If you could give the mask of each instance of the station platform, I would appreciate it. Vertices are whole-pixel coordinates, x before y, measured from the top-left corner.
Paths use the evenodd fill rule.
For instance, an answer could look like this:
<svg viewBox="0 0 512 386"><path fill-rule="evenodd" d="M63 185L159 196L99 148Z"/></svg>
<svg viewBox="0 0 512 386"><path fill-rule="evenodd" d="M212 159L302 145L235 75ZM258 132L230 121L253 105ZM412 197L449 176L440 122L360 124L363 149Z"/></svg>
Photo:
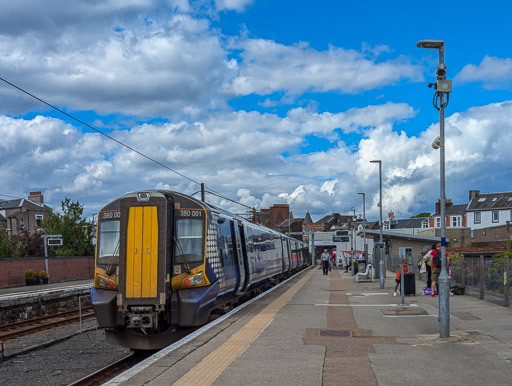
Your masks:
<svg viewBox="0 0 512 386"><path fill-rule="evenodd" d="M467 296L450 296L450 338L439 339L438 307L439 297L421 296L406 297L407 306L401 306L401 296L393 297L394 273L388 272L384 289L380 289L379 281L356 283L354 276L336 268L326 277L318 266L307 269L239 310L226 315L181 341L161 351L110 381L108 385L359 385L512 385L512 310ZM417 294L421 294L424 283L417 281Z"/></svg>
<svg viewBox="0 0 512 386"><path fill-rule="evenodd" d="M8 287L0 288L0 298L5 297L16 295L26 294L33 293L42 292L55 289L59 289L76 287L80 287L87 286L92 287L93 283L93 279L88 279L86 280L76 280L72 281L60 282L38 285L30 286L24 286Z"/></svg>

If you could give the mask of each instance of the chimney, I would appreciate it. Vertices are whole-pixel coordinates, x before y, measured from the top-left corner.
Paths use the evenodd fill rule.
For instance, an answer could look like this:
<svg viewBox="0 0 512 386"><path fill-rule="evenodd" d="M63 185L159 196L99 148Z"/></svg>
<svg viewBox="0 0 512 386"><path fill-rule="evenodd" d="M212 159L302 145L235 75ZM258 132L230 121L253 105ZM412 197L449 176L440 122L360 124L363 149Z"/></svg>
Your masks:
<svg viewBox="0 0 512 386"><path fill-rule="evenodd" d="M41 191L36 191L34 192L30 192L29 195L28 199L33 202L42 204L44 203L44 199Z"/></svg>
<svg viewBox="0 0 512 386"><path fill-rule="evenodd" d="M435 214L440 214L440 200L439 198L436 202L435 207ZM451 205L453 205L452 199L445 199L445 208L446 208Z"/></svg>
<svg viewBox="0 0 512 386"><path fill-rule="evenodd" d="M388 221L390 221L394 219L395 217L395 215L393 211L389 211L388 214L387 222Z"/></svg>
<svg viewBox="0 0 512 386"><path fill-rule="evenodd" d="M480 193L480 191L478 190L469 190L469 199L470 201L476 198Z"/></svg>

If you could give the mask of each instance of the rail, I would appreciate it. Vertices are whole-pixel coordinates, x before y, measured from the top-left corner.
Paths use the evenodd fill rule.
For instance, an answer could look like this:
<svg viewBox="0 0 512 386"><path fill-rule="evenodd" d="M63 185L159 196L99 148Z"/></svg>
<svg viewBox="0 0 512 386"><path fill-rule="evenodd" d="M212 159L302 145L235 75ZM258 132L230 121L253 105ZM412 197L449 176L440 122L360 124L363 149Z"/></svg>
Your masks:
<svg viewBox="0 0 512 386"><path fill-rule="evenodd" d="M75 322L77 322L83 318L91 318L94 316L93 312L83 315L78 315L78 310L72 310L42 317L6 324L0 327L0 340L4 341L18 337L27 335L47 329ZM82 310L92 311L92 307L87 307Z"/></svg>

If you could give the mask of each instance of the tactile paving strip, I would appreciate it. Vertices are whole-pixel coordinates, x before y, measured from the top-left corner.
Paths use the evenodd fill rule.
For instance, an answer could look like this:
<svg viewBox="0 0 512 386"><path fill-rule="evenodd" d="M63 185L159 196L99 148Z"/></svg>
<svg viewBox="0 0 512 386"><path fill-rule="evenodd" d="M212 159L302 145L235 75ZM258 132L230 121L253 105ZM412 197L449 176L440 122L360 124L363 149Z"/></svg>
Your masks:
<svg viewBox="0 0 512 386"><path fill-rule="evenodd" d="M282 295L259 313L216 350L211 353L173 385L211 385L224 371L258 336L270 323L279 311L300 289L310 278L316 271L312 270Z"/></svg>

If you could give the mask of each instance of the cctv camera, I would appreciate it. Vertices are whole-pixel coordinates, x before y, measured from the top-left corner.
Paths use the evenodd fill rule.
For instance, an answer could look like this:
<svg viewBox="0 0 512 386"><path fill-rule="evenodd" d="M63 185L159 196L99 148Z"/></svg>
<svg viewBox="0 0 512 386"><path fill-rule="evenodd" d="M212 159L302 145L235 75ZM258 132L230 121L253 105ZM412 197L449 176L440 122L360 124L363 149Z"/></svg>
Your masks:
<svg viewBox="0 0 512 386"><path fill-rule="evenodd" d="M434 141L433 140L432 147L435 149L439 149L440 145L440 136L437 136Z"/></svg>
<svg viewBox="0 0 512 386"><path fill-rule="evenodd" d="M443 63L441 64L439 64L437 68L437 75L440 77L442 77L446 75L446 68L447 68L445 64Z"/></svg>

